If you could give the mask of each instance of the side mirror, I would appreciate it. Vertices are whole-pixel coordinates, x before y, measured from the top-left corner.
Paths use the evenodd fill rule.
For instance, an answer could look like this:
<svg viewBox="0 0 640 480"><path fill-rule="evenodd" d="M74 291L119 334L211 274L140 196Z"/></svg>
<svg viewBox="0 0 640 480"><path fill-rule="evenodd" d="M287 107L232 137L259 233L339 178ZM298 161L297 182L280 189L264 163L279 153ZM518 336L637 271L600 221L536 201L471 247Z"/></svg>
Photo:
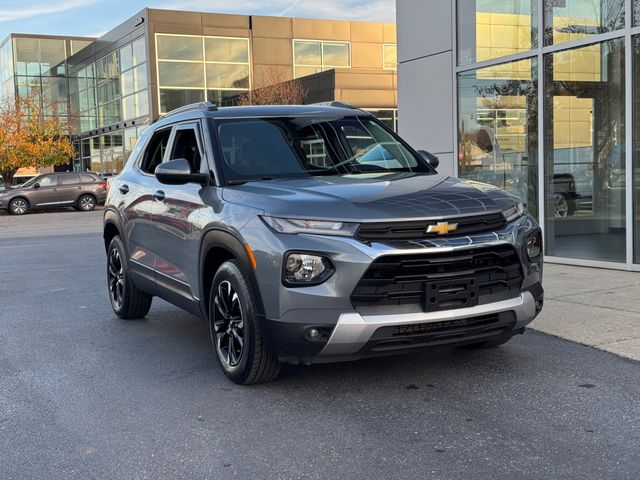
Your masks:
<svg viewBox="0 0 640 480"><path fill-rule="evenodd" d="M40 184L39 183L35 183L33 186L33 188L37 190L38 189L40 188Z"/></svg>
<svg viewBox="0 0 640 480"><path fill-rule="evenodd" d="M209 184L209 175L205 173L192 173L190 163L185 159L181 158L168 161L157 166L155 170L155 175L159 182L169 185L181 185L189 183L205 184Z"/></svg>
<svg viewBox="0 0 640 480"><path fill-rule="evenodd" d="M428 152L424 150L418 150L417 152L435 171L439 165L439 158L435 155Z"/></svg>

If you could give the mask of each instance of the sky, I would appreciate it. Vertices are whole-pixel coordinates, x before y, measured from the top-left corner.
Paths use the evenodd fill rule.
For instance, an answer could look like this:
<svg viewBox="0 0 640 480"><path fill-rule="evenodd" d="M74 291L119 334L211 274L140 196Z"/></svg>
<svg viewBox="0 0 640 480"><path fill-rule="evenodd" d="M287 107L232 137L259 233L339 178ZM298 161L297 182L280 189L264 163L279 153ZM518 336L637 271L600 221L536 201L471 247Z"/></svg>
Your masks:
<svg viewBox="0 0 640 480"><path fill-rule="evenodd" d="M99 36L126 20L145 7L225 13L304 17L395 22L395 0L145 0L0 0L0 42L10 33L32 33L89 36Z"/></svg>

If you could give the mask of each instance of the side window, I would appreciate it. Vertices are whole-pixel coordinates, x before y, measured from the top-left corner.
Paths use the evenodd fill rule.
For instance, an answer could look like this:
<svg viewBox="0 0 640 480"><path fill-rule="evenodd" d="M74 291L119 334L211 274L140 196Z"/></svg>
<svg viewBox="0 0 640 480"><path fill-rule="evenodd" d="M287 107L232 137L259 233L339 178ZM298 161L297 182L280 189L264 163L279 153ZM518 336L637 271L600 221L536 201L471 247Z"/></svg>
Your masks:
<svg viewBox="0 0 640 480"><path fill-rule="evenodd" d="M153 175L157 166L161 164L166 150L171 132L171 128L167 128L154 133L144 153L140 167L142 171Z"/></svg>
<svg viewBox="0 0 640 480"><path fill-rule="evenodd" d="M190 163L192 172L199 172L201 164L201 154L197 139L197 127L192 127L177 129L170 158L170 160L182 158L187 160Z"/></svg>
<svg viewBox="0 0 640 480"><path fill-rule="evenodd" d="M57 177L52 175L45 175L39 179L37 183L42 187L47 187L56 186L57 184Z"/></svg>
<svg viewBox="0 0 640 480"><path fill-rule="evenodd" d="M83 183L93 183L95 182L95 178L89 175L80 175L80 181Z"/></svg>
<svg viewBox="0 0 640 480"><path fill-rule="evenodd" d="M61 185L70 185L79 183L79 177L76 175L64 175L62 176L61 177Z"/></svg>

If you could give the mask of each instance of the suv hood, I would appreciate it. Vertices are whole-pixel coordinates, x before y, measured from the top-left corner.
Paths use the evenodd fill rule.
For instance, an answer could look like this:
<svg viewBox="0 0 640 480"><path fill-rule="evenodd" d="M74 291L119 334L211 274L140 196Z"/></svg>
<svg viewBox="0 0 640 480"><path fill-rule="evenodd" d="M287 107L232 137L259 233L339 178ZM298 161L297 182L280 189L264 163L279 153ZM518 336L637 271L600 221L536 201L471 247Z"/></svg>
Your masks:
<svg viewBox="0 0 640 480"><path fill-rule="evenodd" d="M269 216L357 222L455 217L501 211L512 207L518 202L517 198L493 186L438 174L434 175L403 173L388 174L368 174L259 181L225 188L222 197L227 201L259 209Z"/></svg>

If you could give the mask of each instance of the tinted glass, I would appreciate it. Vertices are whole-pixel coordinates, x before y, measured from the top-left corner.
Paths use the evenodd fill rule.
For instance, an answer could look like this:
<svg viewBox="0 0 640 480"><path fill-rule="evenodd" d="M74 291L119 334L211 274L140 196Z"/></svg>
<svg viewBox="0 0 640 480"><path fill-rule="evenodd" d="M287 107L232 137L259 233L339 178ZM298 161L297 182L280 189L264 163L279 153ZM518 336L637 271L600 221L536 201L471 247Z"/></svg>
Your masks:
<svg viewBox="0 0 640 480"><path fill-rule="evenodd" d="M209 88L239 88L244 89L249 88L249 65L227 64L206 64L207 86Z"/></svg>
<svg viewBox="0 0 640 480"><path fill-rule="evenodd" d="M294 47L295 65L322 65L322 43L318 41L294 41Z"/></svg>
<svg viewBox="0 0 640 480"><path fill-rule="evenodd" d="M430 172L429 168L406 148L399 140L371 118L362 117L324 118L305 118L246 119L220 120L218 124L219 141L224 154L223 169L228 180L338 175L381 174L396 172Z"/></svg>
<svg viewBox="0 0 640 480"><path fill-rule="evenodd" d="M157 47L157 58L171 60L203 60L203 44L202 37L174 35L156 35Z"/></svg>
<svg viewBox="0 0 640 480"><path fill-rule="evenodd" d="M204 64L200 63L174 62L158 62L159 82L161 86L176 87L204 87Z"/></svg>
<svg viewBox="0 0 640 480"><path fill-rule="evenodd" d="M458 65L464 65L487 60L530 50L537 47L537 0L458 0Z"/></svg>
<svg viewBox="0 0 640 480"><path fill-rule="evenodd" d="M160 109L161 113L165 113L182 106L192 103L200 102L205 100L205 90L174 89L160 89Z"/></svg>
<svg viewBox="0 0 640 480"><path fill-rule="evenodd" d="M625 17L624 0L545 0L545 45L562 43L624 28Z"/></svg>
<svg viewBox="0 0 640 480"><path fill-rule="evenodd" d="M334 43L325 42L323 45L323 66L331 66L348 67L350 63L349 43Z"/></svg>
<svg viewBox="0 0 640 480"><path fill-rule="evenodd" d="M192 172L200 172L201 157L196 135L197 135L196 130L192 128L183 128L176 131L174 143L170 159L185 159L189 162Z"/></svg>
<svg viewBox="0 0 640 480"><path fill-rule="evenodd" d="M80 175L80 179L81 183L93 183L95 182L95 178L89 175Z"/></svg>
<svg viewBox="0 0 640 480"><path fill-rule="evenodd" d="M245 63L249 63L249 52L247 39L217 38L205 38L205 60L211 62L224 62Z"/></svg>
<svg viewBox="0 0 640 480"><path fill-rule="evenodd" d="M624 39L617 39L574 50L564 51L545 56L545 183L546 243L547 255L618 262L625 262L625 80Z"/></svg>
<svg viewBox="0 0 640 480"><path fill-rule="evenodd" d="M46 176L39 177L39 179L34 183L38 183L41 187L49 187L57 185L58 181L57 176L50 175L46 175Z"/></svg>
<svg viewBox="0 0 640 480"><path fill-rule="evenodd" d="M142 171L151 174L155 174L155 168L162 163L171 132L171 128L168 128L155 133L149 142L148 146L145 151L143 157L140 167Z"/></svg>
<svg viewBox="0 0 640 480"><path fill-rule="evenodd" d="M61 185L70 185L79 183L79 177L76 175L61 175L60 177L60 181Z"/></svg>

